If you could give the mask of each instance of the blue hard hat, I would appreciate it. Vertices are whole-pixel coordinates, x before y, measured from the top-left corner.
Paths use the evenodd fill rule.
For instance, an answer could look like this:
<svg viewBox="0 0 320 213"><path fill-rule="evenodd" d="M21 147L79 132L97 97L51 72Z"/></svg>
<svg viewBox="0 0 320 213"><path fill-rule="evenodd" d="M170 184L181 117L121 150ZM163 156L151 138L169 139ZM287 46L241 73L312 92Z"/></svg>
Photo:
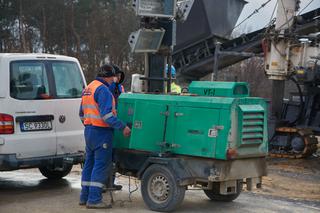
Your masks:
<svg viewBox="0 0 320 213"><path fill-rule="evenodd" d="M174 66L172 64L171 67L171 77L174 78L176 77L176 70ZM166 73L168 76L168 63L166 66Z"/></svg>

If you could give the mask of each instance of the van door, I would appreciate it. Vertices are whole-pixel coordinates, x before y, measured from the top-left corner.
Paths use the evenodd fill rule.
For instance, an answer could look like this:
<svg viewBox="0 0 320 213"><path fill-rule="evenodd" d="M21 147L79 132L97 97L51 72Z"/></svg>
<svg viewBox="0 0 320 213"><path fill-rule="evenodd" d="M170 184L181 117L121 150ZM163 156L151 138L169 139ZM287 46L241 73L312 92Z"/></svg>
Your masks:
<svg viewBox="0 0 320 213"><path fill-rule="evenodd" d="M9 75L7 79L10 79L10 96L7 101L5 101L2 107L6 113L12 115L15 119L15 131L13 135L8 135L8 143L3 147L2 152L7 153L16 153L17 158L26 158L46 156L51 156L56 154L56 149L55 120L57 119L54 114L54 101L51 97L52 88L49 85L49 75L48 68L45 61L37 60L18 60L16 61L11 61Z"/></svg>
<svg viewBox="0 0 320 213"><path fill-rule="evenodd" d="M79 109L81 101L81 97L82 91L85 86L84 78L78 63L73 61L50 61L49 63L52 70L53 81L53 85L55 92L55 97L57 100L57 104L54 105L54 110L57 117L54 122L56 127L57 141L57 153L58 155L62 154L75 153L79 151L84 151L84 147L85 145L83 131L83 126L79 117Z"/></svg>

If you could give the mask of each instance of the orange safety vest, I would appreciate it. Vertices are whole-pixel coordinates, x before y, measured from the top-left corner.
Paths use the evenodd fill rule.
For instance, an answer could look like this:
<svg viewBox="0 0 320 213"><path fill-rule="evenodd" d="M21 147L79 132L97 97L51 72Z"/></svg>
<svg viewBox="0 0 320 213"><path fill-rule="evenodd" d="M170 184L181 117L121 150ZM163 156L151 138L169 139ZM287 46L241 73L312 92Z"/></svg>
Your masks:
<svg viewBox="0 0 320 213"><path fill-rule="evenodd" d="M112 112L102 117L101 116L99 111L99 107L94 98L94 96L96 89L102 85L105 86L104 84L99 81L95 80L94 80L86 87L83 93L82 98L82 102L81 102L83 113L84 114L83 119L84 125L91 125L101 127L110 127L110 125L104 121L111 116L117 116L115 100L112 94Z"/></svg>

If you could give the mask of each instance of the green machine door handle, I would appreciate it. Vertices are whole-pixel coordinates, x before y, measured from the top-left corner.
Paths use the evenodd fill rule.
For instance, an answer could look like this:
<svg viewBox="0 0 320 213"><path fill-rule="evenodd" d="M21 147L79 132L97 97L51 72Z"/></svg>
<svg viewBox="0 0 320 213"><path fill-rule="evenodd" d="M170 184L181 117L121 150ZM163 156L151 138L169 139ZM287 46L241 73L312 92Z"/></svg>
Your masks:
<svg viewBox="0 0 320 213"><path fill-rule="evenodd" d="M170 115L169 111L164 111L166 112L160 112L160 115L163 115L167 117Z"/></svg>
<svg viewBox="0 0 320 213"><path fill-rule="evenodd" d="M213 126L213 128L209 129L208 132L208 137L213 138L217 138L218 136L219 131L224 129L224 126Z"/></svg>
<svg viewBox="0 0 320 213"><path fill-rule="evenodd" d="M175 117L180 117L184 115L183 113L175 112L174 116L175 114Z"/></svg>
<svg viewBox="0 0 320 213"><path fill-rule="evenodd" d="M219 130L223 130L224 128L224 126L214 126L214 129Z"/></svg>

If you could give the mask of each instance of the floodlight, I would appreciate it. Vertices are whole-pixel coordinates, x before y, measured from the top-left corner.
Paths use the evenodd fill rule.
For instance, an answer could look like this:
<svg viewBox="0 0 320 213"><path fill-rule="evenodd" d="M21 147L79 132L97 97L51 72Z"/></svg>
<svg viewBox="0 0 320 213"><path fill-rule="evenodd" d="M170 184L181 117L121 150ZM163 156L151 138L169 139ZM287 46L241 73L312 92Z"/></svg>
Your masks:
<svg viewBox="0 0 320 213"><path fill-rule="evenodd" d="M133 0L132 6L133 6L136 12L136 15L140 16L151 17L159 17L170 18L174 18L176 14L176 0Z"/></svg>
<svg viewBox="0 0 320 213"><path fill-rule="evenodd" d="M132 33L131 34L128 41L131 48L131 51L135 53L140 53L145 52L143 53L152 52L156 52L159 50L165 31L164 29L152 29L154 30L148 29L141 29L137 31Z"/></svg>

